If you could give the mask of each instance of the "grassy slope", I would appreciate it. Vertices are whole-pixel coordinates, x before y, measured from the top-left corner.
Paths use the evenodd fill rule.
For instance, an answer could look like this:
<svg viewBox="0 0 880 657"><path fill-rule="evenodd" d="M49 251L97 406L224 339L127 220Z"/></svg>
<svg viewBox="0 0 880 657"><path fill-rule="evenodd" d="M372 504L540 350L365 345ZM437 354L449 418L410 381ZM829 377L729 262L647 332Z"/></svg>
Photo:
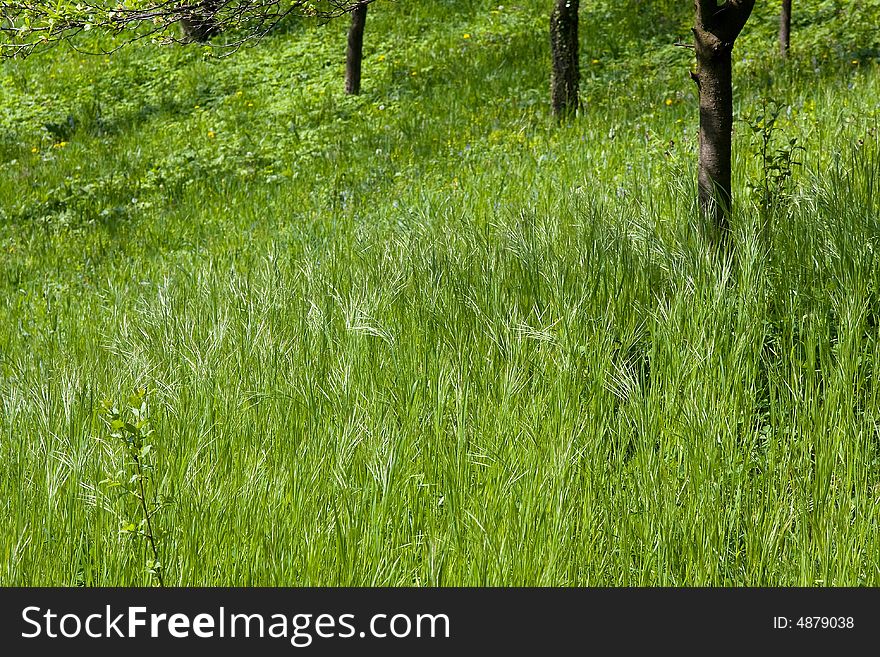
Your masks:
<svg viewBox="0 0 880 657"><path fill-rule="evenodd" d="M132 505L99 483L120 466L98 414L100 399L122 400L136 386L148 387L162 509L155 516L169 584L546 584L880 584L878 401L880 262L877 258L877 101L880 91L874 34L840 39L848 28L824 0L796 18L793 61L786 71L773 62L773 16L759 11L738 49L738 111L753 115L768 96L785 104L779 139L807 146L787 197L762 238L746 186L762 175L747 125L737 123L738 271L713 263L698 235L693 207L696 110L686 50L667 45L686 32L688 13L627 16L598 1L582 10L585 115L570 126L556 127L547 115L546 2L488 12L489 2L378 4L368 22L363 97L341 95L344 25L300 26L223 60L194 49L130 48L107 60L59 50L46 57L4 65L0 123L0 584L149 584L145 545L118 529L137 516ZM74 119L57 146L42 125L65 122ZM839 43L868 44L848 52Z"/></svg>

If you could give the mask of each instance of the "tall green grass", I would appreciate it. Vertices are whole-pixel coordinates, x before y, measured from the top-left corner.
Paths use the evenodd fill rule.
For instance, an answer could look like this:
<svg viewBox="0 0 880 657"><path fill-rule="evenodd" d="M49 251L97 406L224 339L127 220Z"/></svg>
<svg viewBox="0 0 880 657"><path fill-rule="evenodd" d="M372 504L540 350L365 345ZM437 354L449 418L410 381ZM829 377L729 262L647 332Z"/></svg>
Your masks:
<svg viewBox="0 0 880 657"><path fill-rule="evenodd" d="M152 518L168 585L875 585L879 584L880 390L873 379L879 358L877 60L871 53L797 49L786 68L773 60L771 16L759 14L738 50L738 115L754 115L766 97L784 103L779 144L795 137L807 150L770 216L761 216L747 186L761 181L761 166L745 120L736 126L736 262L720 259L703 240L695 206L696 98L686 74L687 53L670 45L688 19L669 4L646 52L631 20L600 2L583 14L585 112L570 125L557 126L547 114L545 3L501 10L480 2L376 4L368 26L363 97L341 95L344 25L301 25L224 59L200 51L134 47L106 60L59 51L41 59L5 64L0 216L0 583L6 585L150 585L148 544L120 528L138 517L129 501L102 482L121 468L101 415L101 400L123 401L134 388L147 388L158 511ZM833 16L820 25L802 19L802 44L840 26ZM60 146L44 128L71 115L75 124Z"/></svg>

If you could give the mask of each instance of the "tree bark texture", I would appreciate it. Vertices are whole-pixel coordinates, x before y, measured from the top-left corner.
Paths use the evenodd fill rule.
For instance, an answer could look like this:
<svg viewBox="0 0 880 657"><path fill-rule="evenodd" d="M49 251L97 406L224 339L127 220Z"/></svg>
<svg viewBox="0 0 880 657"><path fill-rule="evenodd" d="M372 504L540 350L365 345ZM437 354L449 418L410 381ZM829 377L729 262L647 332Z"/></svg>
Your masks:
<svg viewBox="0 0 880 657"><path fill-rule="evenodd" d="M360 4L351 11L351 22L348 34L345 79L345 90L347 94L356 95L360 93L361 81L363 38L368 8L368 4Z"/></svg>
<svg viewBox="0 0 880 657"><path fill-rule="evenodd" d="M202 0L204 1L194 6L189 14L180 19L181 28L185 39L191 41L202 43L206 42L220 31L214 17L214 15L219 5L217 0Z"/></svg>
<svg viewBox="0 0 880 657"><path fill-rule="evenodd" d="M579 107L579 82L580 78L579 63L578 16L579 0L554 0L555 4L550 18L550 31L552 64L551 83L551 98L553 114L558 117L571 116Z"/></svg>
<svg viewBox="0 0 880 657"><path fill-rule="evenodd" d="M700 113L698 180L699 204L704 217L708 218L720 238L724 239L729 229L729 220L732 203L731 174L733 113L732 68L732 52L735 41L745 24L755 4L754 0L730 0L720 5L714 0L695 0L696 18L694 30L697 71L692 75L698 86Z"/></svg>
<svg viewBox="0 0 880 657"><path fill-rule="evenodd" d="M782 7L780 17L780 25L779 34L780 52L782 57L786 57L790 44L791 20L792 0L782 0Z"/></svg>

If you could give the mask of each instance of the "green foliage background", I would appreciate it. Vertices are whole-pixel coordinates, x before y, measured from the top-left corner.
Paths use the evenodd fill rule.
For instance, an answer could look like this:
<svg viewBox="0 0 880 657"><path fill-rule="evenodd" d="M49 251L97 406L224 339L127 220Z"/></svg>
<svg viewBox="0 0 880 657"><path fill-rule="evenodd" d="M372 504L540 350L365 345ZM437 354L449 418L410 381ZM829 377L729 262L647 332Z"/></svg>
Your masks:
<svg viewBox="0 0 880 657"><path fill-rule="evenodd" d="M166 583L184 585L703 585L879 584L880 390L872 377L880 361L878 247L878 2L797 1L790 62L776 58L776 3L760 3L735 52L737 113L735 167L737 268L718 263L701 239L695 207L696 95L687 69L690 2L584 2L581 12L583 114L562 127L548 116L548 2L503 6L470 0L378 4L369 11L363 96L342 94L345 21L319 25L303 21L226 57L222 48L131 46L107 58L62 47L0 68L0 583L10 585L150 585L149 548L130 530L132 504L100 484L121 467L108 444L100 403L147 388L157 509L154 520ZM783 104L774 148L795 140L806 149L767 216L750 190L764 178L752 129L767 98ZM92 50L114 45L91 33L75 45Z"/></svg>

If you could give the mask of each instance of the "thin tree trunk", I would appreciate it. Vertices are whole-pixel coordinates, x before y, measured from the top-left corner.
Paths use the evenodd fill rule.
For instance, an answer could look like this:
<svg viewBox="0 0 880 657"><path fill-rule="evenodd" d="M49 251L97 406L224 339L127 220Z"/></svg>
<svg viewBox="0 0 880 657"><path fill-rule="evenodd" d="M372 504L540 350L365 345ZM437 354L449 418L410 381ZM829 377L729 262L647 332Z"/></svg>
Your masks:
<svg viewBox="0 0 880 657"><path fill-rule="evenodd" d="M351 11L351 24L349 29L346 59L345 90L347 94L354 95L360 94L362 61L363 38L367 14L368 4L360 4Z"/></svg>
<svg viewBox="0 0 880 657"><path fill-rule="evenodd" d="M550 30L552 65L551 82L551 95L552 109L555 116L560 117L571 115L579 108L579 54L578 21L579 0L556 0L550 21Z"/></svg>
<svg viewBox="0 0 880 657"><path fill-rule="evenodd" d="M220 32L214 15L219 5L217 0L202 0L204 1L194 6L189 14L180 19L181 28L185 39L189 41L204 43Z"/></svg>
<svg viewBox="0 0 880 657"><path fill-rule="evenodd" d="M698 180L699 205L704 216L709 220L717 239L724 243L729 232L732 201L731 174L733 113L732 68L732 52L735 41L750 16L756 0L729 0L719 6L715 0L695 0L696 21L694 29L697 70L692 75L699 89L700 113Z"/></svg>
<svg viewBox="0 0 880 657"><path fill-rule="evenodd" d="M782 8L780 16L780 25L779 34L780 52L782 57L786 57L790 46L791 16L792 4L792 0L782 0Z"/></svg>

